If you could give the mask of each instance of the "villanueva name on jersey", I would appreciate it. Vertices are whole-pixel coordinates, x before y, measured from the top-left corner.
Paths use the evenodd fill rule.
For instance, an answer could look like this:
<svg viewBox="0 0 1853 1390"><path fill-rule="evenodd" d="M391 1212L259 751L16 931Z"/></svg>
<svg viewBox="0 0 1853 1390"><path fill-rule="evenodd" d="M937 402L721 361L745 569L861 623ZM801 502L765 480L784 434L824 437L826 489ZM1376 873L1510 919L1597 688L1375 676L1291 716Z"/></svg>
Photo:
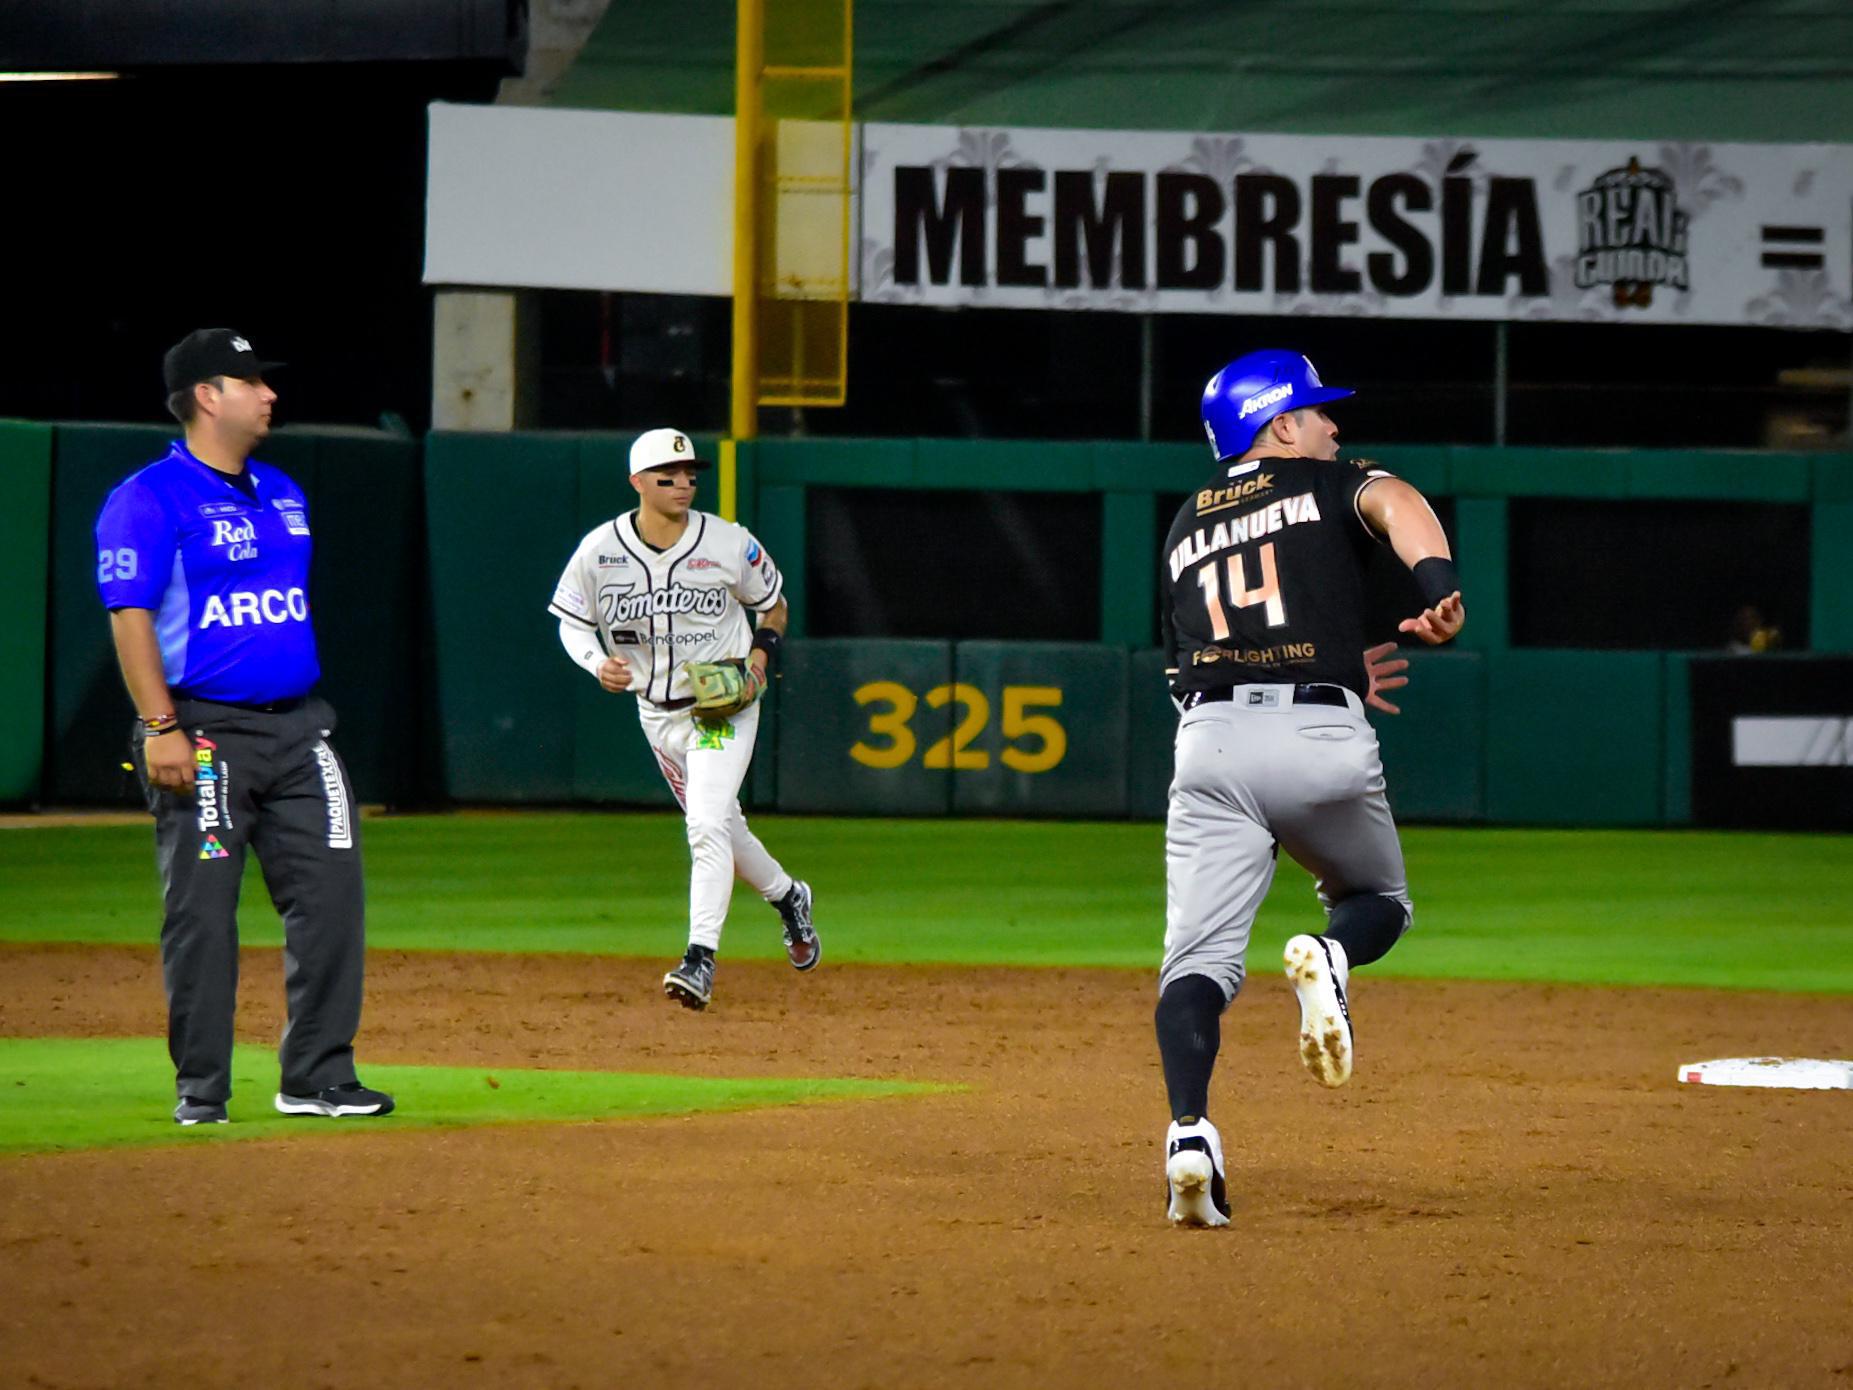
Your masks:
<svg viewBox="0 0 1853 1390"><path fill-rule="evenodd" d="M1219 522L1208 532L1199 527L1176 546L1170 554L1168 563L1173 581L1178 580L1186 568L1215 553L1279 531L1285 527L1322 520L1313 494L1307 493L1281 499L1245 515Z"/></svg>

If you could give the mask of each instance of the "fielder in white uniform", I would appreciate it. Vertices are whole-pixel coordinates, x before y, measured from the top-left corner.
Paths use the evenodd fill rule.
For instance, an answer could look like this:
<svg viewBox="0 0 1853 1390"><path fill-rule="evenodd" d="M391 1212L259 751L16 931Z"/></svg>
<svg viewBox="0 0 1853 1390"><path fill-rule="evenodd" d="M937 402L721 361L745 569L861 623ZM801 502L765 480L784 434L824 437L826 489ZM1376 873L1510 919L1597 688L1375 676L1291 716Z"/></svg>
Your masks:
<svg viewBox="0 0 1853 1390"><path fill-rule="evenodd" d="M665 995L694 1010L706 1008L712 996L715 957L737 874L779 911L789 961L799 971L814 969L822 954L812 919L810 887L784 870L749 829L737 798L753 753L760 710L756 703L725 719L697 718L684 668L686 662L744 659L761 689L788 623L781 574L769 555L747 529L692 507L698 471L708 468L685 433L664 427L640 435L629 451L629 475L640 505L585 535L561 577L548 610L560 618L559 637L568 654L610 693L635 695L643 731L684 813L692 858L688 949L681 963L664 977Z"/></svg>

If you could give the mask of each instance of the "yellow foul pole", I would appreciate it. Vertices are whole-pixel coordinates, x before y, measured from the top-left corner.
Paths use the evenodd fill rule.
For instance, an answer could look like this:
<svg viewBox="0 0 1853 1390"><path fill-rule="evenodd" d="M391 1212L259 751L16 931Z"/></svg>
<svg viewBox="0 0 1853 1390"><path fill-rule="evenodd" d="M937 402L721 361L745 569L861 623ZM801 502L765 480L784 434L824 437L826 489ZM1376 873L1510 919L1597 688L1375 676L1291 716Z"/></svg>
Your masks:
<svg viewBox="0 0 1853 1390"><path fill-rule="evenodd" d="M758 418L758 291L759 159L764 31L764 0L737 0L732 337L732 373L729 439L721 446L719 500L722 516L733 518L737 509L737 469L735 444L756 437Z"/></svg>

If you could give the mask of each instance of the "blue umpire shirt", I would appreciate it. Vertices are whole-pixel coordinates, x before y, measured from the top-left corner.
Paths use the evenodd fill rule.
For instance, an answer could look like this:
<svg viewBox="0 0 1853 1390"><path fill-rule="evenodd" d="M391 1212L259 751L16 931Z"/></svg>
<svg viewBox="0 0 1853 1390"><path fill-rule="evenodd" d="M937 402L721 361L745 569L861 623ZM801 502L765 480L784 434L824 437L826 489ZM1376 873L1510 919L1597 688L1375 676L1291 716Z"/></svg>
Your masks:
<svg viewBox="0 0 1853 1390"><path fill-rule="evenodd" d="M321 674L306 593L312 545L304 495L286 475L254 460L246 465L255 500L176 441L168 454L121 482L107 498L96 523L98 592L108 609L143 608L152 611L167 684L176 697L237 704L266 704L304 696Z"/></svg>

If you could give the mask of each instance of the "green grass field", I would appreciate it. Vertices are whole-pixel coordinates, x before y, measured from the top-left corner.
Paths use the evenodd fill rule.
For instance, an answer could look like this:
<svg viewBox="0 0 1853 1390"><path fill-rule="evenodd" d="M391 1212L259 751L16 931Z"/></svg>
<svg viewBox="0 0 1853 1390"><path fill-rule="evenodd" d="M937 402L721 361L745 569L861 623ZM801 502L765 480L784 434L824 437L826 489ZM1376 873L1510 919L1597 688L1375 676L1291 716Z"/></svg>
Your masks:
<svg viewBox="0 0 1853 1390"><path fill-rule="evenodd" d="M279 1116L272 1106L276 1072L275 1053L267 1048L241 1045L234 1051L231 1125L176 1126L170 1118L171 1102L159 1102L161 1079L172 1079L164 1042L154 1039L0 1039L0 1154L186 1142L336 1136L391 1130L447 1128L488 1124L589 1121L634 1116L679 1114L920 1093L946 1089L917 1083L838 1079L714 1078L628 1073L368 1065L366 1081L398 1096L402 1108L386 1118L330 1120Z"/></svg>
<svg viewBox="0 0 1853 1390"><path fill-rule="evenodd" d="M1392 976L1853 992L1853 837L1738 833L1411 828L1404 833L1417 928L1373 973ZM828 962L1072 965L1154 969L1163 933L1162 827L1152 823L857 820L759 816L754 828L785 864L813 883ZM658 814L561 813L386 817L365 822L370 942L375 949L584 952L674 958L685 940L687 855L680 818ZM159 926L158 892L147 827L101 825L0 831L0 940L154 944ZM1320 921L1307 876L1285 860L1257 927L1254 951L1263 960L1290 934ZM769 958L781 952L771 912L744 889L736 893L724 954ZM245 894L244 941L278 944L281 928L253 868Z"/></svg>

